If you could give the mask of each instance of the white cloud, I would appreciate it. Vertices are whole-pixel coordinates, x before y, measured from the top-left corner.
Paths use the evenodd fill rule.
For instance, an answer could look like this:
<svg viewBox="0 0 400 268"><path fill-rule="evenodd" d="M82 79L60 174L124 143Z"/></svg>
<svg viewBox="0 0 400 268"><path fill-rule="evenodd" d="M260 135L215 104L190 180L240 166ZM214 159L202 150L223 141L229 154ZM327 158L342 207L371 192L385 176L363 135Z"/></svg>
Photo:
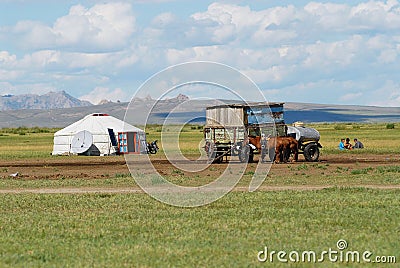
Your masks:
<svg viewBox="0 0 400 268"><path fill-rule="evenodd" d="M132 52L128 52L121 55L121 58L117 57L116 62L116 66L118 69L123 68L128 68L133 65L139 60L139 56Z"/></svg>
<svg viewBox="0 0 400 268"><path fill-rule="evenodd" d="M60 63L61 59L60 60L61 54L59 51L49 50L41 50L43 51L33 52L35 53L25 55L23 59L19 61L19 66L23 68L40 69L47 67L50 65Z"/></svg>
<svg viewBox="0 0 400 268"><path fill-rule="evenodd" d="M8 66L13 65L16 61L16 55L13 55L11 54L7 51L0 51L0 65Z"/></svg>
<svg viewBox="0 0 400 268"><path fill-rule="evenodd" d="M283 48L278 48L278 50L280 57L284 57L287 56L289 48L287 47L281 47Z"/></svg>
<svg viewBox="0 0 400 268"><path fill-rule="evenodd" d="M329 68L337 66L343 66L351 64L356 56L362 49L366 41L360 35L356 35L347 40L345 40L327 43L325 42L319 42L306 46L307 58L304 62L305 66L313 68L320 67Z"/></svg>
<svg viewBox="0 0 400 268"><path fill-rule="evenodd" d="M127 85L139 84L155 73L169 65L190 61L215 61L230 65L244 72L262 88L282 99L300 100L349 103L356 100L360 104L369 102L368 96L387 81L396 81L400 68L398 63L400 51L400 6L397 0L382 1L367 1L356 4L311 2L303 6L296 5L280 6L262 9L233 3L242 1L218 1L186 17L171 5L169 10L150 18L145 14L135 13L140 19L137 24L133 10L135 5L114 1L96 4L91 7L73 5L66 15L55 20L52 25L37 21L20 21L12 27L0 25L0 37L11 44L23 46L23 51L0 51L0 82L11 82L11 86L20 89L31 81L50 87L72 88L76 92L86 89L96 89L82 95L94 102L120 95L120 99L126 99L122 94ZM384 103L385 94L375 94L374 101ZM394 102L399 98L393 95ZM400 87L392 87L396 91Z"/></svg>
<svg viewBox="0 0 400 268"><path fill-rule="evenodd" d="M120 48L126 45L129 38L135 29L135 19L132 13L130 4L126 3L110 3L106 4L98 4L89 9L79 5L71 7L70 11L68 15L60 18L56 21L53 27L53 31L57 37L57 43L62 46L75 46L78 44L103 49L111 49Z"/></svg>
<svg viewBox="0 0 400 268"><path fill-rule="evenodd" d="M198 21L205 21L209 20L217 23L217 25L235 24L240 25L244 27L250 23L253 24L252 20L243 20L243 18L251 13L250 7L245 7L234 5L224 4L218 3L214 3L209 6L207 12L202 12L196 13L191 16L194 19Z"/></svg>
<svg viewBox="0 0 400 268"><path fill-rule="evenodd" d="M391 63L397 62L397 58L399 51L398 51L395 49L386 49L388 50L383 50L380 54L378 59L382 64Z"/></svg>
<svg viewBox="0 0 400 268"><path fill-rule="evenodd" d="M351 13L351 17L352 21L365 29L374 29L379 30L379 27L386 30L389 29L398 29L398 25L400 24L400 11L398 2L395 0L389 0L385 2L376 1L372 1L361 3L353 8L352 7Z"/></svg>
<svg viewBox="0 0 400 268"><path fill-rule="evenodd" d="M348 26L349 15L350 11L350 7L344 4L324 3L312 2L303 7L306 14L312 22L312 27L320 27L323 29L327 29L337 31L341 31L345 30Z"/></svg>
<svg viewBox="0 0 400 268"><path fill-rule="evenodd" d="M171 24L175 22L176 22L177 18L176 17L173 13L169 12L165 12L167 13L162 13L158 15L153 19L151 24L155 27L159 27L161 28L166 27Z"/></svg>
<svg viewBox="0 0 400 268"><path fill-rule="evenodd" d="M78 68L87 68L91 67L97 69L103 69L103 67L101 66L107 67L111 67L106 65L109 64L113 61L109 59L113 56L112 55L104 53L67 53L64 56L65 58L69 57L68 63L68 67L73 69Z"/></svg>
<svg viewBox="0 0 400 268"><path fill-rule="evenodd" d="M292 6L271 8L259 11L253 11L247 6L241 6L230 4L214 3L209 6L207 11L193 14L192 17L196 22L203 22L208 21L213 22L206 26L211 34L208 38L212 41L219 43L222 42L242 42L246 39L251 40L253 44L258 46L267 45L269 46L273 43L290 40L298 36L293 29L288 29L288 25L296 21L300 18L301 14Z"/></svg>
<svg viewBox="0 0 400 268"><path fill-rule="evenodd" d="M12 81L17 79L21 74L20 72L12 70L11 71L5 70L0 69L0 81Z"/></svg>
<svg viewBox="0 0 400 268"><path fill-rule="evenodd" d="M367 49L376 50L380 50L389 48L391 45L389 41L388 43L388 36L383 35L381 34L377 34L379 35L371 36L370 39L366 42L367 46Z"/></svg>
<svg viewBox="0 0 400 268"><path fill-rule="evenodd" d="M287 67L281 66L273 66L269 68L264 70L256 69L249 70L245 70L244 73L257 83L259 84L267 82L268 83L275 83L280 82L284 79L289 76L289 75L292 71L290 67L286 66Z"/></svg>
<svg viewBox="0 0 400 268"><path fill-rule="evenodd" d="M128 43L136 29L135 24L136 19L133 14L132 8L129 3L112 2L105 4L97 4L90 8L79 5L72 6L68 14L57 19L53 25L49 26L41 22L33 21L21 21L11 28L11 32L16 40L15 42L26 50L30 50L56 48L63 48L74 51L88 52L99 51L110 51L123 49Z"/></svg>
<svg viewBox="0 0 400 268"><path fill-rule="evenodd" d="M115 102L120 100L124 100L128 97L127 96L126 92L119 88L113 89L111 89L103 87L97 87L87 94L80 97L78 98L80 99L89 101L94 104L97 104L103 100L113 101Z"/></svg>

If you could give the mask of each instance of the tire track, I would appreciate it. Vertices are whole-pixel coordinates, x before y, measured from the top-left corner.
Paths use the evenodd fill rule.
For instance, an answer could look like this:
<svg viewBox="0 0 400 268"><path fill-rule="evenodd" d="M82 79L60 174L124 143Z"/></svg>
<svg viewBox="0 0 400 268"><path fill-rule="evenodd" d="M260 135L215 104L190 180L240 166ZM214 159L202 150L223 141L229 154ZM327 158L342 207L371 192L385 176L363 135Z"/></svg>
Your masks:
<svg viewBox="0 0 400 268"><path fill-rule="evenodd" d="M65 187L63 188L36 188L14 189L0 189L0 194L23 194L27 193L36 194L145 194L144 191L139 188L132 187L118 188L106 188L102 187L84 188L69 188ZM334 185L303 185L299 186L261 186L256 192L293 191L315 191L338 188L339 189L343 188L350 189L360 188L382 190L395 190L400 189L400 185L340 185L342 186ZM233 189L233 192L248 192L248 187L241 186ZM160 188L160 191L163 191L163 188ZM223 189L214 189L218 191Z"/></svg>

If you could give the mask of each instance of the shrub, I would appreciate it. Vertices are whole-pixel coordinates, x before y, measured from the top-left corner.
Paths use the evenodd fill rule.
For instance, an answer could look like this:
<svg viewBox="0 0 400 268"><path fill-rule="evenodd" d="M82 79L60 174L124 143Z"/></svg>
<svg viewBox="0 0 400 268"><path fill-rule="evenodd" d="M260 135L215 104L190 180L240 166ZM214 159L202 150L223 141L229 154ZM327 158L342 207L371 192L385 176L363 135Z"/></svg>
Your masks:
<svg viewBox="0 0 400 268"><path fill-rule="evenodd" d="M394 123L390 123L386 125L386 129L394 129L395 128L395 124Z"/></svg>
<svg viewBox="0 0 400 268"><path fill-rule="evenodd" d="M0 129L0 133L19 134L24 133L26 133L21 135L24 135L28 133L48 133L55 132L59 129L55 128L39 127L32 127L30 128L22 126L23 127L13 128L2 128Z"/></svg>
<svg viewBox="0 0 400 268"><path fill-rule="evenodd" d="M116 173L115 176L115 178L127 178L131 177L131 174L129 173Z"/></svg>

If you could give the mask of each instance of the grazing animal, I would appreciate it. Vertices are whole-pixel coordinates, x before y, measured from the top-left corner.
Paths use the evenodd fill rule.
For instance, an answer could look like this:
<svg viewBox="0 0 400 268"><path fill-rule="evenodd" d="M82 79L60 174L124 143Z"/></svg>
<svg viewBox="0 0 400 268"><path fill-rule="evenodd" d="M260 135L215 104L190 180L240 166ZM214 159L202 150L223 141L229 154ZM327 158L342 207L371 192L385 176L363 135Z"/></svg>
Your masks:
<svg viewBox="0 0 400 268"><path fill-rule="evenodd" d="M296 139L292 137L272 137L262 141L262 137L257 136L255 137L248 137L249 143L253 144L261 153L263 149L267 151L275 150L275 156L273 161L277 163L282 162L287 162L291 153L293 154L293 161L298 161L298 143ZM262 147L266 142L266 146Z"/></svg>
<svg viewBox="0 0 400 268"><path fill-rule="evenodd" d="M288 162L291 153L292 155L293 153L293 161L298 161L298 142L295 138L288 136L290 137L280 137L280 138L288 141L288 145L285 149L285 157Z"/></svg>
<svg viewBox="0 0 400 268"><path fill-rule="evenodd" d="M287 161L287 157L286 159L288 149L290 146L289 140L284 139L281 137L273 137L268 140L268 147L269 149L273 149L273 146L275 146L275 155L274 159L273 159L275 163L279 163L282 162L286 163Z"/></svg>

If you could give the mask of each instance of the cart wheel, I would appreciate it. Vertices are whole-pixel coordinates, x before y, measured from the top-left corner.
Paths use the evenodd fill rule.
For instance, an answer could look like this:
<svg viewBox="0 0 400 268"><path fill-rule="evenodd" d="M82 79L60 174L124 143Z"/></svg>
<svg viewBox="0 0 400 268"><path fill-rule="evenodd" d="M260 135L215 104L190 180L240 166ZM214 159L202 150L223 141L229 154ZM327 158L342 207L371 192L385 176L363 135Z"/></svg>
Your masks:
<svg viewBox="0 0 400 268"><path fill-rule="evenodd" d="M307 145L306 145L304 149L304 156L306 160L306 161L310 162L314 162L318 161L319 155L319 149L317 144L311 143Z"/></svg>
<svg viewBox="0 0 400 268"><path fill-rule="evenodd" d="M215 155L213 163L222 163L223 161L223 156L220 156L223 154L219 153Z"/></svg>

